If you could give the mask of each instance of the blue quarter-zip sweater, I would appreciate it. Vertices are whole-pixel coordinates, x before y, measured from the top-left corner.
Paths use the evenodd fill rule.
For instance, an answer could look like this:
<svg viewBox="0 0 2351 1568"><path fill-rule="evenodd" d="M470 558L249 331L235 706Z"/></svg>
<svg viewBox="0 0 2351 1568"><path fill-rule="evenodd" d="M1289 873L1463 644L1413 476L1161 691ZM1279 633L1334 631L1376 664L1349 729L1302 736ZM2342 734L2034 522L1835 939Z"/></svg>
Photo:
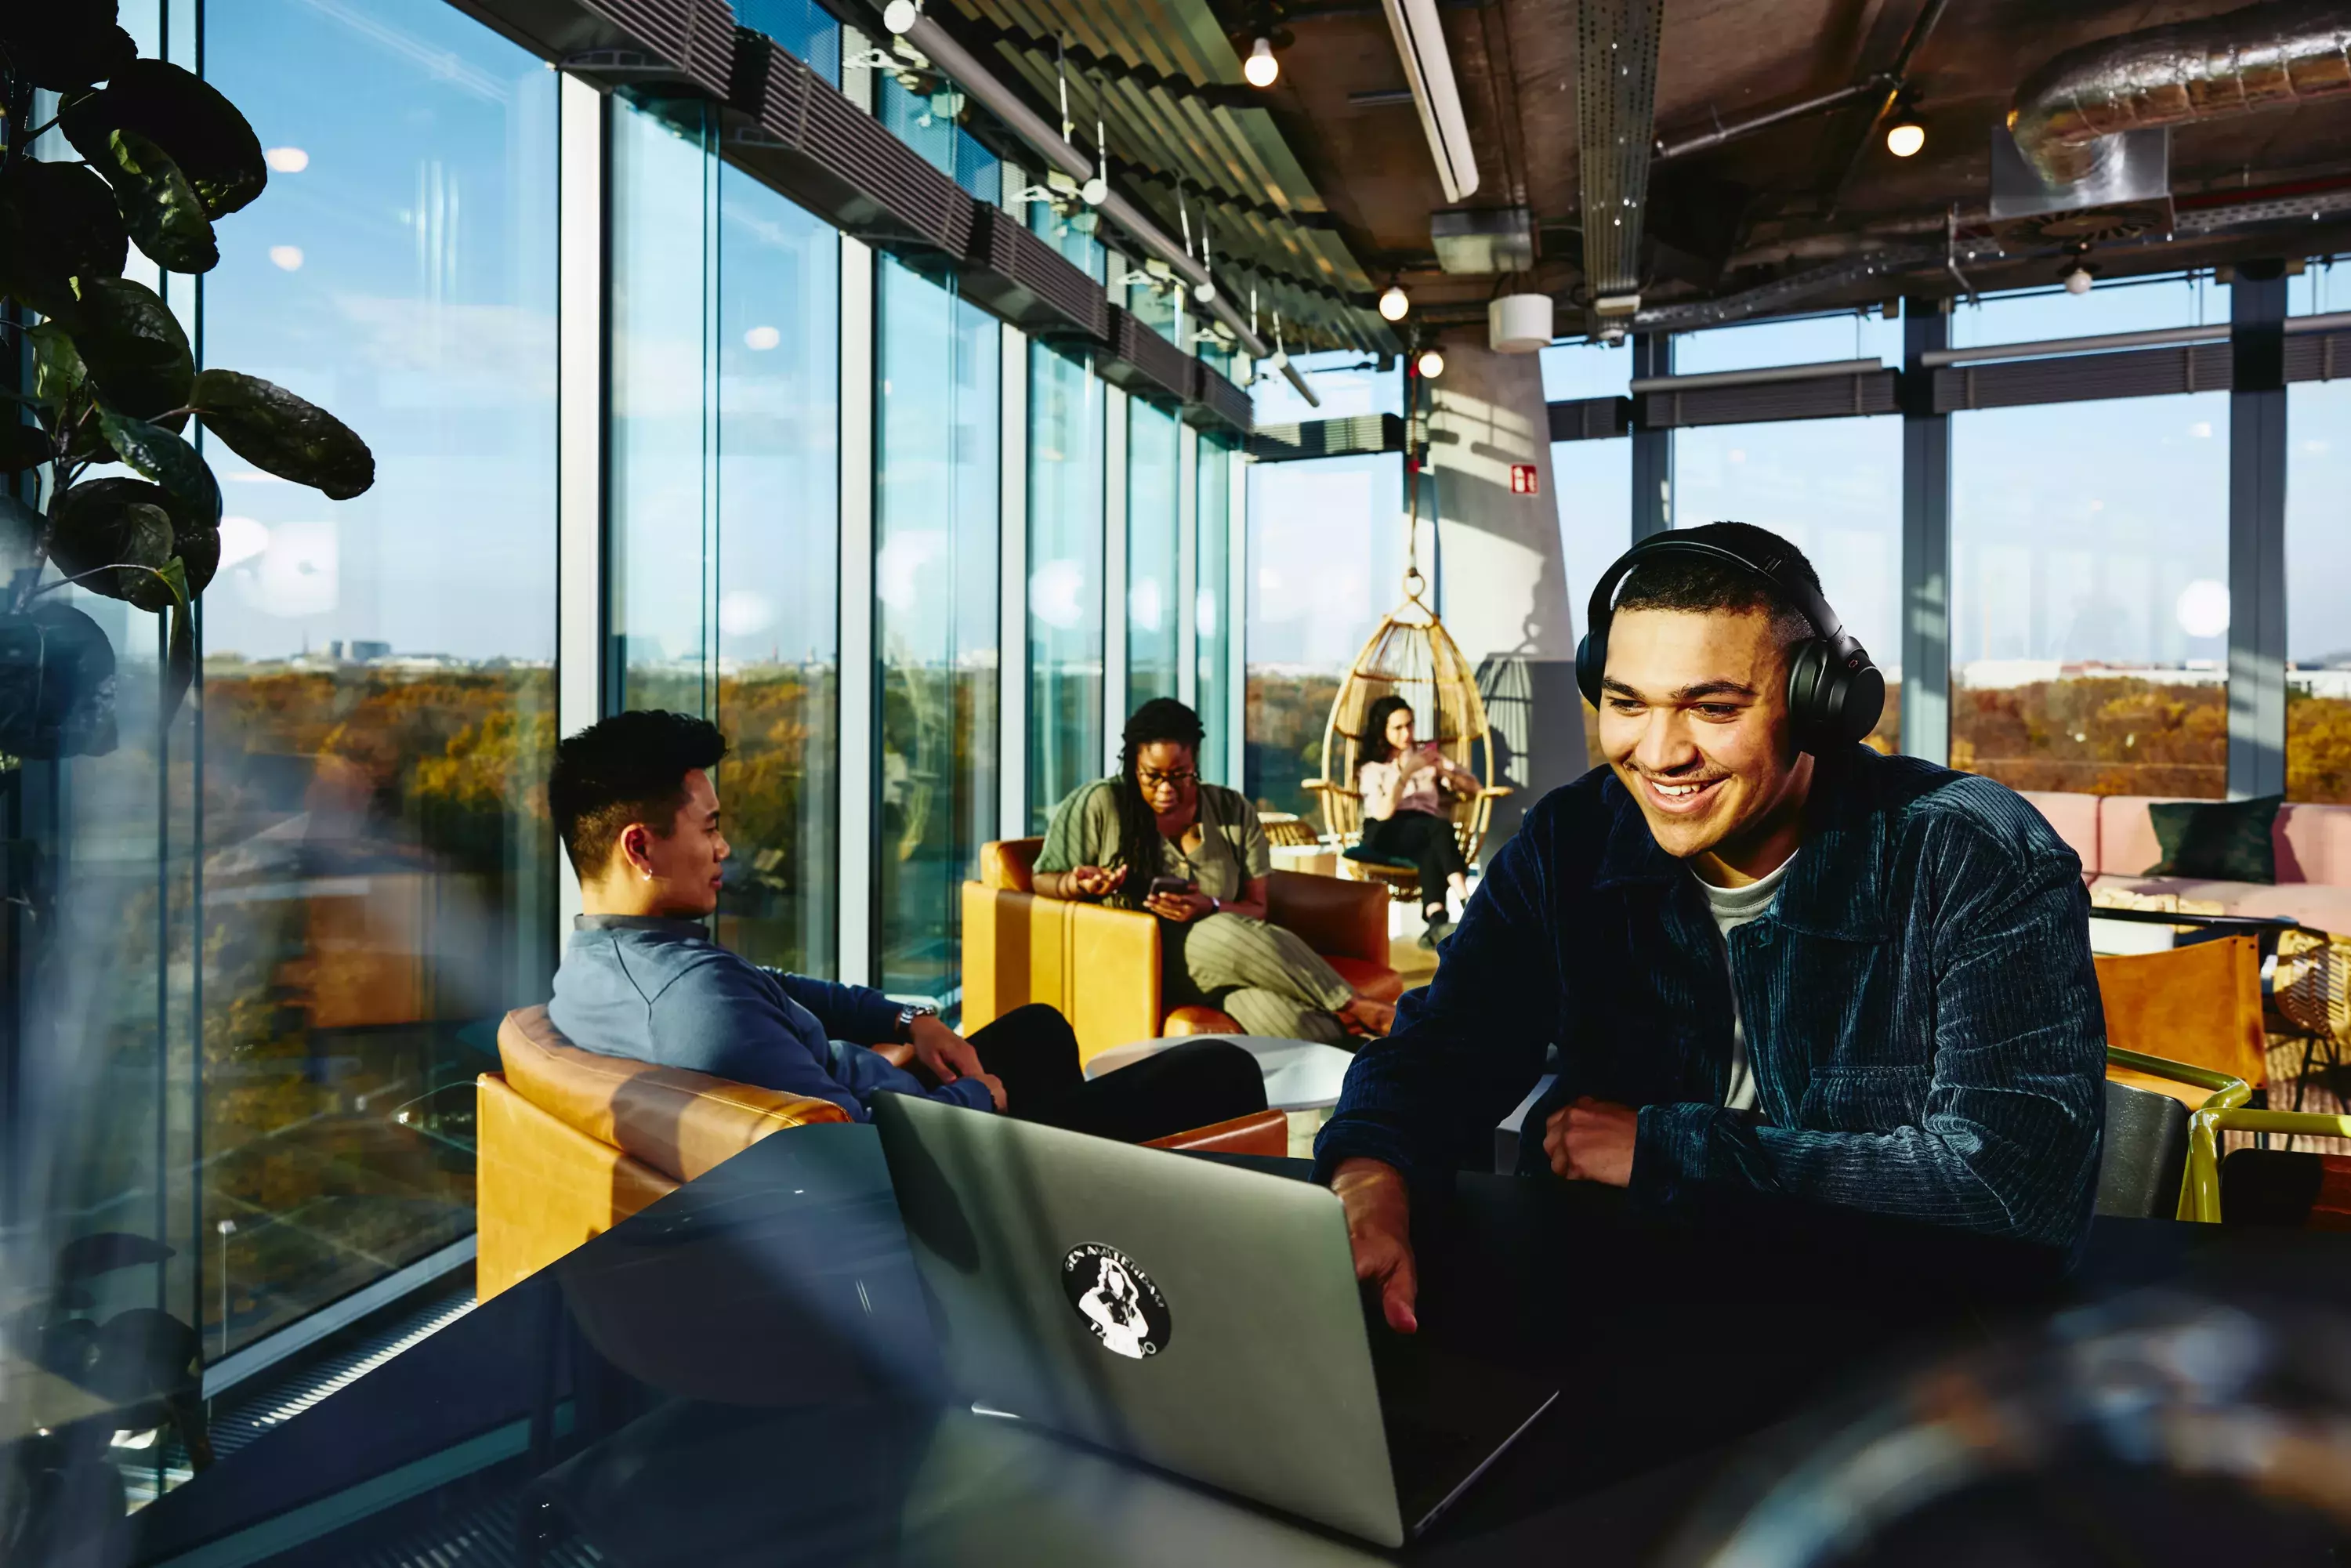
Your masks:
<svg viewBox="0 0 2351 1568"><path fill-rule="evenodd" d="M934 1092L866 1047L893 1038L900 1009L881 991L788 974L753 964L716 943L697 922L654 917L580 915L555 979L549 1016L558 1029L584 1050L680 1068L835 1103L859 1122L871 1120L866 1100L878 1090L891 1090L982 1110L993 1109L987 1084L968 1077Z"/></svg>
<svg viewBox="0 0 2351 1568"><path fill-rule="evenodd" d="M1537 1083L1549 1045L1559 1046L1559 1079L1526 1118L1520 1172L1548 1172L1540 1130L1553 1110L1583 1094L1639 1108L1631 1188L1635 1197L1670 1205L1713 1183L1775 1192L2063 1248L2079 1241L2092 1213L2103 1126L2104 1027L2078 860L2028 802L1991 780L1855 747L1817 767L1802 847L1771 911L1729 933L1728 974L1700 887L1654 840L1633 797L1605 768L1546 796L1492 861L1430 986L1403 998L1395 1032L1359 1052L1317 1149L1319 1175L1358 1155L1394 1165L1418 1186L1480 1158L1497 1124ZM1722 1105L1730 1068L1733 987L1758 1089L1752 1114Z"/></svg>

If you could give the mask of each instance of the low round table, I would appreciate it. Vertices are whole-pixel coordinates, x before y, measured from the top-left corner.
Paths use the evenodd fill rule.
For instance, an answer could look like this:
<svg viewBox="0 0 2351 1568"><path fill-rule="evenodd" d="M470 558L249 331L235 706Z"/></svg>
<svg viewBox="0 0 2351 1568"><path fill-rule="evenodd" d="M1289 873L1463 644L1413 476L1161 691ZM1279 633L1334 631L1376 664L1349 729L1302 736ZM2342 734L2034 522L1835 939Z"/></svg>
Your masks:
<svg viewBox="0 0 2351 1568"><path fill-rule="evenodd" d="M1312 1142L1340 1094L1353 1054L1324 1043L1278 1038L1214 1034L1164 1038L1133 1042L1099 1052L1085 1063L1085 1075L1091 1080L1193 1040L1217 1040L1240 1047L1258 1060L1269 1107L1283 1111L1290 1120L1289 1152L1292 1157L1312 1157Z"/></svg>

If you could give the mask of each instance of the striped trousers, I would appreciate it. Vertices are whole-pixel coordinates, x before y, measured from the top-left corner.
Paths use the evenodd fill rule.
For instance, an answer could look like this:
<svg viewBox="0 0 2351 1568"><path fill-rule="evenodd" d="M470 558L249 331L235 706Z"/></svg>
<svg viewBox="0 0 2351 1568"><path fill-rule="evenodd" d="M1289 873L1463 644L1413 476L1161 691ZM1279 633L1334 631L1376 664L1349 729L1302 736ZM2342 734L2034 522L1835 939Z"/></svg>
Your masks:
<svg viewBox="0 0 2351 1568"><path fill-rule="evenodd" d="M1219 912L1186 925L1162 922L1163 986L1172 1006L1207 1004L1230 1014L1249 1035L1301 1040L1346 1046L1353 1039L1333 1013L1354 997L1353 988L1299 936L1285 928L1243 915Z"/></svg>

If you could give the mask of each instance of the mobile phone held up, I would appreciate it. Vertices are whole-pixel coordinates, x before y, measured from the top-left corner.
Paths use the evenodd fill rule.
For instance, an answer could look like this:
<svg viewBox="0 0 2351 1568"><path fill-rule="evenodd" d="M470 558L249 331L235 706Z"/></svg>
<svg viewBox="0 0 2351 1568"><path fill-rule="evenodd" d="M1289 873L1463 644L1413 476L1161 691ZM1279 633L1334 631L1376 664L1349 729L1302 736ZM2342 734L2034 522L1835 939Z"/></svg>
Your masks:
<svg viewBox="0 0 2351 1568"><path fill-rule="evenodd" d="M1189 894L1195 890L1193 884L1186 880L1165 875L1154 878L1148 889L1148 897L1157 897L1164 894Z"/></svg>

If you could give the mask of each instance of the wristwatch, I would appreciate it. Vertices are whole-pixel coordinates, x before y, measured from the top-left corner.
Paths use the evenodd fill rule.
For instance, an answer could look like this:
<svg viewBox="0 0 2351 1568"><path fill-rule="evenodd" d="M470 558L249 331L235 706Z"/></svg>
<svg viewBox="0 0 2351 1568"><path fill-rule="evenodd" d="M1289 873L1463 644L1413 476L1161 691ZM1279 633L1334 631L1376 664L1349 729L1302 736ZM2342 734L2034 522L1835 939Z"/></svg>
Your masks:
<svg viewBox="0 0 2351 1568"><path fill-rule="evenodd" d="M897 1015L894 1040L899 1043L911 1043L911 1031L914 1022L920 1018L938 1016L940 1009L935 1005L924 1003L904 1005Z"/></svg>

